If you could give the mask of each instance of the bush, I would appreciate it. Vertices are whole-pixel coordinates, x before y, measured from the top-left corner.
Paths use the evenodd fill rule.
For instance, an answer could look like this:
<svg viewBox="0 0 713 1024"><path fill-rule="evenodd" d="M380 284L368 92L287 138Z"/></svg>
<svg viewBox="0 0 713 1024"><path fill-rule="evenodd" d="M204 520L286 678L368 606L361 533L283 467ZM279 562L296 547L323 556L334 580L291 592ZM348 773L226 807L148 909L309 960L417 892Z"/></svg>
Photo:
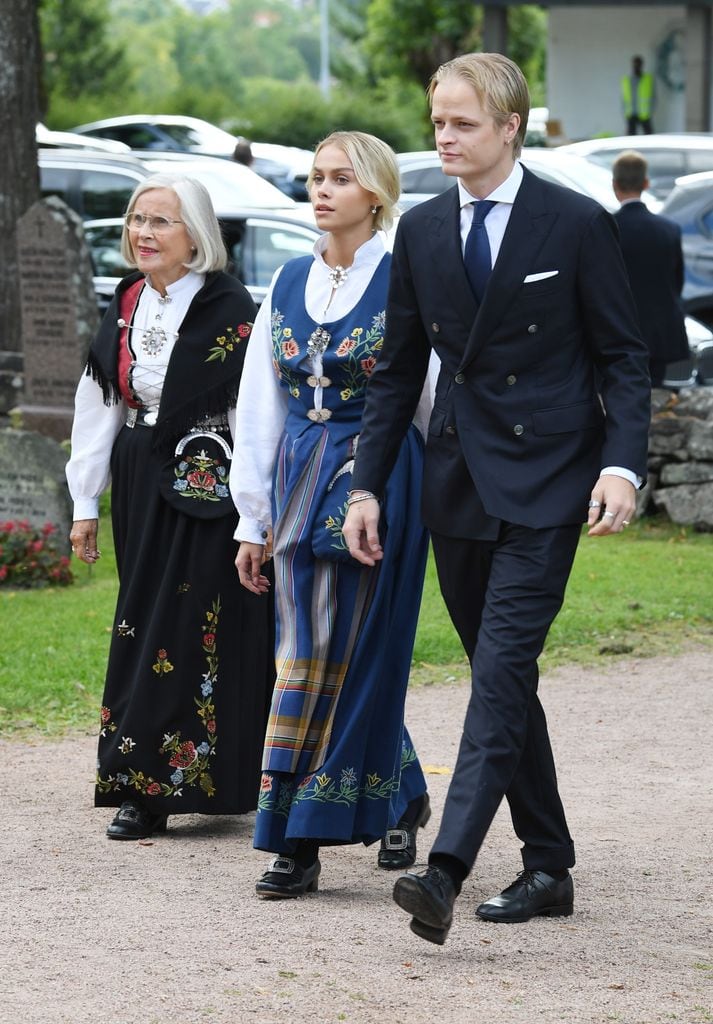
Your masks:
<svg viewBox="0 0 713 1024"><path fill-rule="evenodd" d="M74 582L69 558L60 551L56 540L53 536L57 528L49 522L38 530L25 520L0 522L0 586L23 588L32 588L48 586L65 586Z"/></svg>
<svg viewBox="0 0 713 1024"><path fill-rule="evenodd" d="M432 135L427 119L428 110L423 90L413 86L384 81L379 87L356 91L341 87L334 87L329 103L325 100L317 86L308 81L289 84L268 79L254 79L244 80L245 92L243 100L245 115L220 122L223 128L237 135L243 135L254 141L279 143L311 149L333 130L359 130L371 133L383 139L398 152L432 147Z"/></svg>

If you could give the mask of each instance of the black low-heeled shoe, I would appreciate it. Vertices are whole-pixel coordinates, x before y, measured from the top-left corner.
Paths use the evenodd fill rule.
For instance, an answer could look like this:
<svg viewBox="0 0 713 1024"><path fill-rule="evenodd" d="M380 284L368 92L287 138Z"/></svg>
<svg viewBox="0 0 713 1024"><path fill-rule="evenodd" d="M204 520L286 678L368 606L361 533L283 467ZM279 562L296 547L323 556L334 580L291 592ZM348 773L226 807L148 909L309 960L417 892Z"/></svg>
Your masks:
<svg viewBox="0 0 713 1024"><path fill-rule="evenodd" d="M134 801L124 801L106 831L108 838L118 840L136 840L150 837L152 834L166 831L168 815L151 813Z"/></svg>
<svg viewBox="0 0 713 1024"><path fill-rule="evenodd" d="M277 855L271 862L267 870L256 884L256 892L260 897L277 899L284 898L295 898L307 893L317 892L318 888L318 880L321 869L319 858L311 865L307 867L300 866L293 858Z"/></svg>
<svg viewBox="0 0 713 1024"><path fill-rule="evenodd" d="M394 829L389 829L381 841L377 859L378 866L383 869L390 870L403 870L415 864L417 854L416 841L416 833L418 828L426 825L431 816L430 802L428 793L423 793L421 807L416 818L409 826L402 817Z"/></svg>

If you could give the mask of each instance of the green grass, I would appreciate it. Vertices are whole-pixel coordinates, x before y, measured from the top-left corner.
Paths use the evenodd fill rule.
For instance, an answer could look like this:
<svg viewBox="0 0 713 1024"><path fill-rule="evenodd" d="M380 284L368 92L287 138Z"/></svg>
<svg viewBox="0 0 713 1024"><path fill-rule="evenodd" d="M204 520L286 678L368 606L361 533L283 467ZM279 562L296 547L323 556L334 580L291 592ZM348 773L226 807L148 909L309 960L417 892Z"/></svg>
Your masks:
<svg viewBox="0 0 713 1024"><path fill-rule="evenodd" d="M563 610L553 626L542 661L544 670L568 662L590 664L622 654L639 657L660 653L673 653L692 642L713 644L713 536L646 519L616 538L598 539L582 537ZM77 583L69 588L18 591L0 589L0 736L19 735L27 738L58 735L72 730L94 731L100 701L116 596L116 578L109 523L103 514L100 530L101 561L91 568L75 563ZM414 682L435 682L467 673L463 655L438 590L433 560L429 561L414 658Z"/></svg>

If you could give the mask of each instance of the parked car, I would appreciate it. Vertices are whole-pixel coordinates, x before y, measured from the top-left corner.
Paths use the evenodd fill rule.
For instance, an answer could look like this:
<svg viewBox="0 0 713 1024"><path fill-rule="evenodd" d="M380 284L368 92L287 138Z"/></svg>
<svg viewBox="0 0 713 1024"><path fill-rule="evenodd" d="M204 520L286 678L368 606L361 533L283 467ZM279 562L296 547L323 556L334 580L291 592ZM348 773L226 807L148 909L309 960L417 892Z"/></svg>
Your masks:
<svg viewBox="0 0 713 1024"><path fill-rule="evenodd" d="M236 208L228 215L220 216L219 220L231 263L231 272L235 273L249 290L258 306L264 298L275 270L290 258L311 253L315 242L322 232L313 224L303 219L303 213L300 209L275 211ZM123 225L123 218L110 218L84 222L84 231L89 245L95 272L94 284L101 312L107 308L120 278L130 272L120 254L120 242Z"/></svg>
<svg viewBox="0 0 713 1024"><path fill-rule="evenodd" d="M77 148L113 153L130 153L130 148L122 142L97 138L93 139L86 136L64 131L52 131L39 121L36 126L35 138L37 146L41 148Z"/></svg>
<svg viewBox="0 0 713 1024"><path fill-rule="evenodd" d="M273 209L293 209L297 203L281 190L251 169L241 164L216 158L183 153L168 153L138 152L134 154L153 173L181 173L201 181L209 191L216 212L225 212L234 207L251 207Z"/></svg>
<svg viewBox="0 0 713 1024"><path fill-rule="evenodd" d="M313 162L313 152L301 148L261 142L251 142L253 161L252 169L271 182L287 195L298 201L308 201L307 179Z"/></svg>
<svg viewBox="0 0 713 1024"><path fill-rule="evenodd" d="M685 279L683 295L686 310L713 327L713 171L680 177L662 208L662 214L680 225L685 268Z"/></svg>
<svg viewBox="0 0 713 1024"><path fill-rule="evenodd" d="M151 172L143 163L130 154L114 154L75 149L41 149L37 151L40 176L40 189L42 197L56 194L83 219L93 219L123 215L131 195L138 183L148 177Z"/></svg>
<svg viewBox="0 0 713 1024"><path fill-rule="evenodd" d="M663 386L674 389L695 385L713 385L713 331L705 324L690 316L686 316L685 323L689 346L689 358L668 364L663 379Z"/></svg>
<svg viewBox="0 0 713 1024"><path fill-rule="evenodd" d="M557 152L573 154L587 159L610 171L617 156L623 151L632 149L640 152L647 159L651 192L660 200L665 200L678 178L687 174L713 170L713 135L690 133L659 134L628 136L587 140L568 144L558 147Z"/></svg>
<svg viewBox="0 0 713 1024"><path fill-rule="evenodd" d="M95 138L121 141L133 150L152 150L166 152L186 152L223 157L232 157L237 138L204 120L186 116L137 114L105 119L78 126L71 130L77 133Z"/></svg>
<svg viewBox="0 0 713 1024"><path fill-rule="evenodd" d="M526 147L521 152L522 163L543 179L565 186L593 198L611 212L615 211L619 205L612 188L610 173L581 157L562 153L561 149ZM425 151L400 154L398 158L401 174L402 193L398 205L403 210L444 191L455 184L455 177L444 174L437 151ZM651 211L657 212L661 204L649 193L644 193L644 200Z"/></svg>

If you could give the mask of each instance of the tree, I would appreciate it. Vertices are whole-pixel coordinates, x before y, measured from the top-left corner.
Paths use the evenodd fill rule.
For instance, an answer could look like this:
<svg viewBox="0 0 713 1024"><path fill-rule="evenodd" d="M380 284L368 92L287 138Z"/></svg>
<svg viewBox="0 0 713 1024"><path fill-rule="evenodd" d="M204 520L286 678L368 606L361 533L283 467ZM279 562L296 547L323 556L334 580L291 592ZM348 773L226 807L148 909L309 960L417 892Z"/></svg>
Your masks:
<svg viewBox="0 0 713 1024"><path fill-rule="evenodd" d="M0 137L4 141L0 151L0 313L0 412L6 412L14 402L10 380L18 371L16 352L21 352L21 334L19 292L19 272L16 249L16 227L18 219L39 196L39 185L35 133L40 107L40 86L39 71L41 64L37 12L34 0L0 0Z"/></svg>
<svg viewBox="0 0 713 1024"><path fill-rule="evenodd" d="M58 95L70 100L77 100L86 95L109 94L115 91L126 92L130 84L130 65L123 45L115 41L108 0L40 0L41 8L40 12L44 65L45 85L50 96Z"/></svg>

